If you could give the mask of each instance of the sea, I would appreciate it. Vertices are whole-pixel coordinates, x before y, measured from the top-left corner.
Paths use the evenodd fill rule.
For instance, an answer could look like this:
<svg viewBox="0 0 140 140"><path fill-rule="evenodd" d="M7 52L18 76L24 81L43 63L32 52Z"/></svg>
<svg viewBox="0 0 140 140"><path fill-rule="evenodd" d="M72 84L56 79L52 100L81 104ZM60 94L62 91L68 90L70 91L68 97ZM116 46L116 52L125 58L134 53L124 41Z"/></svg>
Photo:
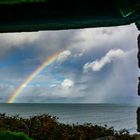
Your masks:
<svg viewBox="0 0 140 140"><path fill-rule="evenodd" d="M68 104L62 103L63 104L58 103L53 104L23 103L19 103L11 104L1 103L0 106L0 113L5 113L8 115L17 115L17 114L23 117L30 117L35 115L46 114L47 114L58 117L58 121L62 123L69 124L78 124L91 123L94 125L96 124L101 126L108 125L106 126L111 127L113 126L115 130L127 129L130 133L131 134L137 133L137 115L136 113L138 106L127 105L117 104L71 104L73 103Z"/></svg>

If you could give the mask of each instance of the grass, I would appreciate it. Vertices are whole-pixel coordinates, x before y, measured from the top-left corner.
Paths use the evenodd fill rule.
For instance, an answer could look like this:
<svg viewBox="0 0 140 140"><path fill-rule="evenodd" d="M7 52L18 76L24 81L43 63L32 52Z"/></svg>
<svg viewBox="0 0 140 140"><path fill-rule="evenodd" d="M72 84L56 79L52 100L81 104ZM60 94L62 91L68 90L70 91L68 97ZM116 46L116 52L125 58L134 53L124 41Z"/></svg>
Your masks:
<svg viewBox="0 0 140 140"><path fill-rule="evenodd" d="M0 140L33 140L24 134L25 133L18 132L4 131L0 131Z"/></svg>

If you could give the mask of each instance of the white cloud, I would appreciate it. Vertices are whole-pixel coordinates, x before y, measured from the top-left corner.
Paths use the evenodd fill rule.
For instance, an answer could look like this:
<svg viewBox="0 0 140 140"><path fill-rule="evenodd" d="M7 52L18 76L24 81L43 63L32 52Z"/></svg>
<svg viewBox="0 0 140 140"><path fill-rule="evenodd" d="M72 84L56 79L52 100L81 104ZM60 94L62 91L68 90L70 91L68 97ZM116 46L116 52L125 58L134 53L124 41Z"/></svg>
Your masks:
<svg viewBox="0 0 140 140"><path fill-rule="evenodd" d="M96 60L90 63L89 62L84 65L84 71L86 72L90 69L92 69L94 71L100 71L105 65L109 63L114 59L121 58L125 54L123 50L119 49L115 50L111 50L104 56L99 60Z"/></svg>
<svg viewBox="0 0 140 140"><path fill-rule="evenodd" d="M58 86L55 84L50 85L51 88L54 88Z"/></svg>
<svg viewBox="0 0 140 140"><path fill-rule="evenodd" d="M70 88L74 86L74 82L72 80L68 79L64 79L64 80L61 84L62 88Z"/></svg>
<svg viewBox="0 0 140 140"><path fill-rule="evenodd" d="M84 49L78 53L77 53L73 56L76 58L81 57L85 54L86 50L87 49Z"/></svg>
<svg viewBox="0 0 140 140"><path fill-rule="evenodd" d="M67 59L69 59L67 58L71 55L71 51L70 50L66 50L62 52L61 52L58 57L57 60L57 61L61 63L65 61Z"/></svg>

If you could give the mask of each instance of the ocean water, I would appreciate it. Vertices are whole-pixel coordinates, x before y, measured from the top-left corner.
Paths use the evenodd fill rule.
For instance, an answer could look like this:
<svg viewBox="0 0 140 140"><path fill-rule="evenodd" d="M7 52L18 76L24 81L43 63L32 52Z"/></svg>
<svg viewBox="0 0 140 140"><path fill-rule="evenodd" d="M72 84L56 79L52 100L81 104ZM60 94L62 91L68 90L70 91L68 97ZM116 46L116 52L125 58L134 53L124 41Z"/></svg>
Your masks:
<svg viewBox="0 0 140 140"><path fill-rule="evenodd" d="M104 104L0 104L0 113L5 113L8 115L12 115L19 114L20 116L27 117L39 114L43 114L46 113L55 116L59 117L59 121L63 123L70 124L77 123L79 124L90 123L104 126L106 123L109 127L112 126L116 129L114 130L119 130L125 128L132 134L132 133L136 133L137 126L136 121L136 114L137 106L124 105Z"/></svg>

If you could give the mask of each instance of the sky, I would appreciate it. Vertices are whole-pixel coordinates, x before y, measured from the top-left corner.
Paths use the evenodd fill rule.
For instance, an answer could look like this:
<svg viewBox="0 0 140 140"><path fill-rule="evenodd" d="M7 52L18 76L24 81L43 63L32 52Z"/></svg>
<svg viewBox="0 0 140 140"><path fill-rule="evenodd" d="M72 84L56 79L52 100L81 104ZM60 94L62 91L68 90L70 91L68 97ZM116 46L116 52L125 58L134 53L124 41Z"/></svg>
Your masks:
<svg viewBox="0 0 140 140"><path fill-rule="evenodd" d="M135 25L131 23L131 25L115 27L101 28L95 28L71 30L53 31L46 31L22 33L1 33L0 36L0 102L7 102L8 98L13 95L15 91L40 65L57 52L60 52L55 61L45 68L32 80L31 80L15 99L14 102L31 103L112 103L135 104L139 104L140 98L137 94L137 90L139 71L137 63L137 40L138 32Z"/></svg>

